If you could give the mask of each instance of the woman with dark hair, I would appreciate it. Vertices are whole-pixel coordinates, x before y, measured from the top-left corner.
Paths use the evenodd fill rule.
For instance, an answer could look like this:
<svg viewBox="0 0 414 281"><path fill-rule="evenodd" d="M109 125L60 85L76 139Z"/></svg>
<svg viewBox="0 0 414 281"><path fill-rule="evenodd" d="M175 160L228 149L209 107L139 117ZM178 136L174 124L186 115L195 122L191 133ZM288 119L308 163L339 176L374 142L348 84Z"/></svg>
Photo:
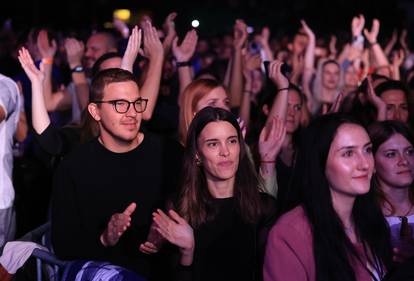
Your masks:
<svg viewBox="0 0 414 281"><path fill-rule="evenodd" d="M395 259L400 260L414 255L414 237L413 233L414 219L414 190L413 186L414 178L414 158L413 135L403 123L396 121L386 121L373 124L369 129L370 136L372 141L376 172L374 178L377 196L384 215L391 229L391 241L394 248Z"/></svg>
<svg viewBox="0 0 414 281"><path fill-rule="evenodd" d="M391 265L391 250L387 225L380 209L377 205L370 189L370 182L374 167L371 142L365 129L356 122L337 114L330 114L316 119L304 132L296 167L300 171L295 177L300 187L301 195L301 204L281 217L269 233L266 250L264 268L264 281L285 280L359 280L381 280Z"/></svg>
<svg viewBox="0 0 414 281"><path fill-rule="evenodd" d="M175 205L176 212L171 210L166 214L160 210L153 214L156 228L163 237L173 244L179 247L181 255L180 263L187 273L189 280L260 280L263 252L267 234L267 228L272 225L275 206L273 198L262 192L255 170L247 157L243 139L237 119L228 111L218 108L206 107L197 113L192 122L189 129L184 157L183 182L181 191Z"/></svg>

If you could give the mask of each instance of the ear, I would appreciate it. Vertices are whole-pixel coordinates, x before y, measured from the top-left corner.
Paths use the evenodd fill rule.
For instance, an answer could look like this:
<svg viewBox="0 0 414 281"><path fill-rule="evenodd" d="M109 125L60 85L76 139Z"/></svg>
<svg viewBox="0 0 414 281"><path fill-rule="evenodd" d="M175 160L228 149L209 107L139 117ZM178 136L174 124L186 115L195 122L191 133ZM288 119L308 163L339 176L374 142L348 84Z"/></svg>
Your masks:
<svg viewBox="0 0 414 281"><path fill-rule="evenodd" d="M268 104L267 106L266 104L262 106L262 111L266 117L267 116L269 115L269 109Z"/></svg>
<svg viewBox="0 0 414 281"><path fill-rule="evenodd" d="M93 118L94 120L99 122L101 120L99 108L98 108L97 104L93 103L89 103L88 106L88 111Z"/></svg>

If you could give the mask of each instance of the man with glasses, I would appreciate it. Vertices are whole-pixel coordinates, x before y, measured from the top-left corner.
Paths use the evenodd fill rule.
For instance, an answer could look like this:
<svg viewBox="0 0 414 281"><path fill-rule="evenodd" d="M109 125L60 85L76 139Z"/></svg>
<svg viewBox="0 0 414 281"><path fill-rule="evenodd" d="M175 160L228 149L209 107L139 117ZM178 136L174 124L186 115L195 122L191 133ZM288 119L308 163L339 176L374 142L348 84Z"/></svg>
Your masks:
<svg viewBox="0 0 414 281"><path fill-rule="evenodd" d="M179 148L151 134L140 131L142 115L146 108L147 100L140 97L138 85L130 72L119 69L109 69L100 72L92 82L91 89L91 101L88 106L89 113L99 126L100 133L98 138L81 146L63 160L56 173L54 189L52 197L52 243L57 256L63 259L78 259L105 260L133 270L147 277L151 277L151 264L149 256L138 251L140 244L146 241L152 220L152 212L163 205L166 195L174 189L179 167Z"/></svg>

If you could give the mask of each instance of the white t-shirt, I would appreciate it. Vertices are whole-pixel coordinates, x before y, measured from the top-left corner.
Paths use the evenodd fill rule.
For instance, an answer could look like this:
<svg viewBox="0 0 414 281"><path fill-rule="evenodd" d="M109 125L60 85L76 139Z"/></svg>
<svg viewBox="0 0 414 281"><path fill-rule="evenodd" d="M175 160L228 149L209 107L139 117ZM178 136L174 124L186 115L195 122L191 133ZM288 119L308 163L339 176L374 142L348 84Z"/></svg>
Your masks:
<svg viewBox="0 0 414 281"><path fill-rule="evenodd" d="M10 208L13 204L14 196L14 190L12 180L13 156L13 139L19 119L19 115L21 110L22 102L17 85L12 79L0 74L0 107L5 111L5 119L0 122L0 209Z"/></svg>
<svg viewBox="0 0 414 281"><path fill-rule="evenodd" d="M401 222L401 218L398 216L387 216L385 217L387 221L391 231L391 243L393 247L398 247L400 244L400 236ZM408 223L414 234L414 213L413 215L407 216Z"/></svg>

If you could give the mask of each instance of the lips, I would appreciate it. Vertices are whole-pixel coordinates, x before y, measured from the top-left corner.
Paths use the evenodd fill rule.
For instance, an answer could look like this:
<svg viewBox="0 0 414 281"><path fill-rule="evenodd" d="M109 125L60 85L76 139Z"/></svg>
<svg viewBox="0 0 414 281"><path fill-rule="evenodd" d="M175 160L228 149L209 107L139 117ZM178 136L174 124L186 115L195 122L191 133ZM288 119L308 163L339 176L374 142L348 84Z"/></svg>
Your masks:
<svg viewBox="0 0 414 281"><path fill-rule="evenodd" d="M227 167L231 167L233 165L233 161L221 161L223 162L219 162L218 165L220 167L226 168Z"/></svg>
<svg viewBox="0 0 414 281"><path fill-rule="evenodd" d="M413 172L410 170L403 170L405 171L400 171L396 173L398 174L410 174Z"/></svg>

